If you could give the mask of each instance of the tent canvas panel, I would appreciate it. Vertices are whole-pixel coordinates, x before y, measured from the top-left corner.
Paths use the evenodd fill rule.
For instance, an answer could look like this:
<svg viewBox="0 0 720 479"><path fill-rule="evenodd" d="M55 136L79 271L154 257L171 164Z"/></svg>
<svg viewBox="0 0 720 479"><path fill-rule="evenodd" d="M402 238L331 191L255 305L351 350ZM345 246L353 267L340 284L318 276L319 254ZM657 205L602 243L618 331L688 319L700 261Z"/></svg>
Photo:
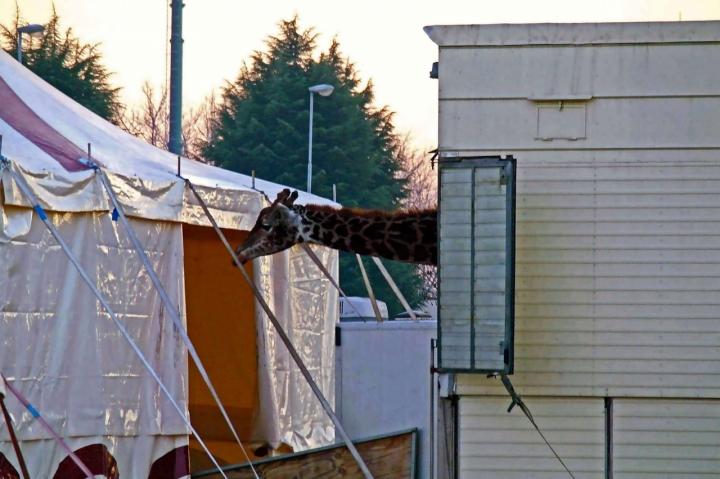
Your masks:
<svg viewBox="0 0 720 479"><path fill-rule="evenodd" d="M146 442L166 436L188 436L187 428L90 290L34 212L27 210L14 216L22 224L18 226L4 213L4 240L0 244L0 370L22 392L61 436L82 442L94 437L113 437L109 447L119 464L128 469L131 464L150 466L157 457L146 454L124 456L113 446L118 440ZM47 213L63 236L178 402L187 408L187 353L124 231L107 213L90 212L69 214ZM139 239L172 300L184 310L181 225L130 219ZM8 398L7 404L15 421L17 434L29 463L49 463L43 474L50 474L64 454L49 447L50 437L16 400ZM0 451L13 458L7 427L3 423L0 427ZM49 457L59 458L54 464Z"/></svg>

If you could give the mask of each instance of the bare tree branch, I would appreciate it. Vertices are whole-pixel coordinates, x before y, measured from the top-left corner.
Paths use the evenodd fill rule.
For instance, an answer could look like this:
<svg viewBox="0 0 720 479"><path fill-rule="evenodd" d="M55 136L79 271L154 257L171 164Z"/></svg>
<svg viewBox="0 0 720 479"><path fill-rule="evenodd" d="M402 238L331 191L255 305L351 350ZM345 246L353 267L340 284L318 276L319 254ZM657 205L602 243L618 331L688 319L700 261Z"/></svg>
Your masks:
<svg viewBox="0 0 720 479"><path fill-rule="evenodd" d="M403 179L407 182L406 186L408 195L403 204L407 208L424 209L437 208L437 174L431 167L429 156L411 145L411 135L408 133L400 137L396 152L396 158L402 169ZM423 296L426 301L437 299L437 267L425 265L416 265L417 270L423 281Z"/></svg>
<svg viewBox="0 0 720 479"><path fill-rule="evenodd" d="M120 123L121 127L130 133L157 147L167 150L169 142L169 95L166 87L160 87L157 91L147 82L142 86L143 100L136 108L125 110ZM210 138L212 134L212 122L217 110L216 98L213 92L205 98L204 102L197 107L186 109L183 113L181 138L182 142L183 156L197 161L206 162L202 156L202 147Z"/></svg>

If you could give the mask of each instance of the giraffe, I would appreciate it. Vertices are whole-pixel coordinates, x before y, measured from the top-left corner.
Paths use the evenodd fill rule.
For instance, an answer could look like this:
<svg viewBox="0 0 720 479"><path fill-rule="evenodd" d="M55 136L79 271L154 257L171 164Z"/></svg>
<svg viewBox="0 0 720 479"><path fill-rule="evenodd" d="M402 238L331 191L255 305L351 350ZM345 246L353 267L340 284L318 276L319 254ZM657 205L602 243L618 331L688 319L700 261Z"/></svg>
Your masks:
<svg viewBox="0 0 720 479"><path fill-rule="evenodd" d="M293 205L299 192L283 189L272 204L261 211L255 225L240 247L236 249L236 255L243 264L252 259L282 251L296 244L305 242L324 245L337 250L416 264L437 265L437 209L388 212L376 210L359 210L318 205Z"/></svg>

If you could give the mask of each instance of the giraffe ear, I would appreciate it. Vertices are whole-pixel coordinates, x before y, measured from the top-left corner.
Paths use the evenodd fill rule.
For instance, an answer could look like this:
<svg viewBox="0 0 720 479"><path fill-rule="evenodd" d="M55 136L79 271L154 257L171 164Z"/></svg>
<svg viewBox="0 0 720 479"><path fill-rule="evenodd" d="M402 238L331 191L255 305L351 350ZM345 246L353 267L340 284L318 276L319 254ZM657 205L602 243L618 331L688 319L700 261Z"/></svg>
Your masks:
<svg viewBox="0 0 720 479"><path fill-rule="evenodd" d="M295 200L298 198L299 194L297 190L294 190L287 200L282 203L287 207L292 207Z"/></svg>
<svg viewBox="0 0 720 479"><path fill-rule="evenodd" d="M290 191L289 189L285 189L278 193L278 194L275 201L273 202L272 207L276 206L278 203L283 204L290 195Z"/></svg>

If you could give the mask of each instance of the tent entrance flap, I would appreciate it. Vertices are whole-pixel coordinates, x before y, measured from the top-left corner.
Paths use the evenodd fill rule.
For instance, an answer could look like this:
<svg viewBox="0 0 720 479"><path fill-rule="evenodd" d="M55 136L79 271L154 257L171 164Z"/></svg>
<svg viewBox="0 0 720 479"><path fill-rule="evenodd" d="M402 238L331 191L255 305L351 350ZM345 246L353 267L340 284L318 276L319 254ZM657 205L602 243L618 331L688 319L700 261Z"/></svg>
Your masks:
<svg viewBox="0 0 720 479"><path fill-rule="evenodd" d="M211 378L216 378L214 382L218 394L251 459L257 458L248 448L252 436L254 412L258 404L258 373L254 299L249 287L237 281L237 273L225 248L211 228L184 224L183 229L186 314L188 333ZM221 413L195 365L191 363L189 367L189 410L192 423L207 443L214 456L223 462L230 463L244 462L246 459L225 423ZM232 230L223 230L231 242L241 244L248 232ZM191 461L191 469L195 471L200 463ZM193 453L196 445L191 441L191 457L198 457ZM252 264L247 266L252 275Z"/></svg>

